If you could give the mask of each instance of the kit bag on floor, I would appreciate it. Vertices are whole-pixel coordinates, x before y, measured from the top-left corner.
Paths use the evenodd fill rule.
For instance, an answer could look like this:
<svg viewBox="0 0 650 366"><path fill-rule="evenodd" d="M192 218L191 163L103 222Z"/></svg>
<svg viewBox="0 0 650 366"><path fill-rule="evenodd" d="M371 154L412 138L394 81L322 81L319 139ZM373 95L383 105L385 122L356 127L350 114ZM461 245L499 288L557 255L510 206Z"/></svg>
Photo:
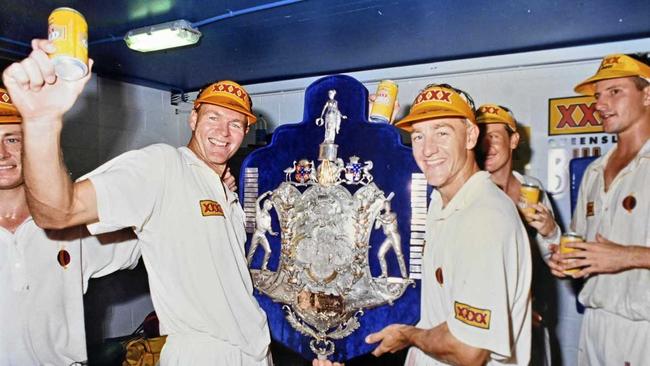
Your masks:
<svg viewBox="0 0 650 366"><path fill-rule="evenodd" d="M166 336L160 336L158 328L158 320L154 311L148 315L140 326L136 330L133 334L135 337L128 340L125 344L126 354L123 366L155 366L159 360L161 352L166 340Z"/></svg>

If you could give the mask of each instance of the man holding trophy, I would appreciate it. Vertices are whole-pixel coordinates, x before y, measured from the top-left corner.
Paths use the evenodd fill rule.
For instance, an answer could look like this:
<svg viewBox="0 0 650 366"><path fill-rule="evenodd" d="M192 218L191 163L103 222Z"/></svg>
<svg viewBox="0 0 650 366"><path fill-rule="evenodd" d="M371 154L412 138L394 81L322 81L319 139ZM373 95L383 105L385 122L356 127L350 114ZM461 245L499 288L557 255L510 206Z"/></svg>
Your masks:
<svg viewBox="0 0 650 366"><path fill-rule="evenodd" d="M479 133L472 100L467 94L448 85L429 85L416 98L408 116L397 122L396 126L410 132L415 160L425 175L429 184L435 187L427 218L426 242L423 257L421 319L416 326L393 324L365 338L368 343L379 343L373 354L378 355L411 347L406 365L476 364L500 365L505 364L528 365L530 355L531 319L531 301L530 297L531 263L529 241L514 204L491 180L488 173L480 171L475 159L474 149L478 141Z"/></svg>

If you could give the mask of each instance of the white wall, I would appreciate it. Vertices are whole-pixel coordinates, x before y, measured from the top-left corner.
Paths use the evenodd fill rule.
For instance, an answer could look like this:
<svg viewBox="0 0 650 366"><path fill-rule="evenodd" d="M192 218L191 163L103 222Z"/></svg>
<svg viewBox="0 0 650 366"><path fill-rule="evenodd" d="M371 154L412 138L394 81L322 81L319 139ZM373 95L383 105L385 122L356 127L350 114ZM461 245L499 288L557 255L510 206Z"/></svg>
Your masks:
<svg viewBox="0 0 650 366"><path fill-rule="evenodd" d="M125 151L146 146L153 143L164 142L176 146L186 143L181 132L187 126L179 123L173 107L170 103L170 93L155 89L93 76L85 88L83 93L70 111L64 117L65 124L62 139L65 160L73 176L77 177Z"/></svg>

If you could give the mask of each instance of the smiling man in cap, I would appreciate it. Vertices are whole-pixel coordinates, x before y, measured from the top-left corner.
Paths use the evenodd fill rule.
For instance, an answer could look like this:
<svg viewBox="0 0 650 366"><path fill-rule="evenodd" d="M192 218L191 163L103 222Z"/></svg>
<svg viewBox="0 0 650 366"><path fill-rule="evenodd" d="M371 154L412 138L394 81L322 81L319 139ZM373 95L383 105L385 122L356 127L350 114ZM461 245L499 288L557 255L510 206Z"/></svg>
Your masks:
<svg viewBox="0 0 650 366"><path fill-rule="evenodd" d="M650 69L647 60L622 54L604 56L597 73L574 88L577 93L595 96L597 113L601 116L604 132L617 134L617 145L609 152L589 165L582 178L576 207L572 219L572 230L585 238L585 242L575 243L567 245L580 250L569 254L554 253L549 264L554 274L560 277L567 277L562 271L573 268L580 268L573 278L586 278L586 282L579 295L579 300L586 308L581 331L578 364L583 365L646 365L650 359L650 258L650 156Z"/></svg>
<svg viewBox="0 0 650 366"><path fill-rule="evenodd" d="M135 240L128 232L110 233L99 238L89 235L83 226L62 230L44 230L38 227L32 218L27 203L21 160L22 135L21 118L5 90L0 87L0 323L2 327L0 334L0 365L69 365L87 361L86 348L83 295L87 288L89 279L106 275L118 270L133 267L138 263L140 252Z"/></svg>
<svg viewBox="0 0 650 366"><path fill-rule="evenodd" d="M393 324L365 338L368 343L381 342L372 354L378 355L411 346L406 365L486 364L491 365L511 364L528 365L530 354L530 289L531 271L529 241L513 202L491 181L488 172L479 171L473 150L477 143L479 132L471 99L467 94L448 85L430 85L417 96L408 115L395 125L410 132L415 160L425 175L429 184L435 187L428 212L422 273L421 321L415 326Z"/></svg>
<svg viewBox="0 0 650 366"><path fill-rule="evenodd" d="M248 93L234 81L220 81L205 87L196 100L189 119L192 135L187 147L176 148L165 144L156 144L120 155L74 183L70 179L62 162L59 136L63 125L62 116L75 102L91 75L74 82L57 79L47 53L54 51L52 43L35 39L30 57L8 67L3 74L3 80L24 120L24 161L29 203L38 225L56 229L85 223L93 234L129 227L137 234L148 275L152 300L160 322L161 334L169 335L161 356L161 365L266 365L270 363L268 348L270 340L266 316L252 295L253 289L244 254L244 213L235 194L229 191L221 178L227 168L227 163L240 146L250 126L256 122Z"/></svg>

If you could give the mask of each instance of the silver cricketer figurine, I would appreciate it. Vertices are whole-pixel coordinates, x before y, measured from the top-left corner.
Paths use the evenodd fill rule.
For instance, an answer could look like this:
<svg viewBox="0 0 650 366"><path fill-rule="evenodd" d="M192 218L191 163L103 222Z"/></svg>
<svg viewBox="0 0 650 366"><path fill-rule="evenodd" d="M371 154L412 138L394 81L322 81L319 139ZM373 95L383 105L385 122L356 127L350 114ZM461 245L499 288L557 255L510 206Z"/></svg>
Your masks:
<svg viewBox="0 0 650 366"><path fill-rule="evenodd" d="M249 267L257 246L261 244L265 252L262 267L266 271L271 252L270 244L266 236L267 231L271 235L276 236L279 234L272 230L270 210L272 207L272 201L268 200L264 200L267 196L273 192L266 192L259 197L256 202L256 227L252 237L251 244L247 259ZM260 202L264 201L262 206L260 209Z"/></svg>
<svg viewBox="0 0 650 366"><path fill-rule="evenodd" d="M391 211L390 202L393 194L391 193L388 198L384 201L383 207L384 213L378 216L375 222L375 229L377 229L381 226L386 237L380 246L377 255L382 273L381 277L387 277L387 270L386 255L390 249L394 249L402 277L406 277L407 275L406 267L401 248L401 235L399 234L397 222L397 214Z"/></svg>

